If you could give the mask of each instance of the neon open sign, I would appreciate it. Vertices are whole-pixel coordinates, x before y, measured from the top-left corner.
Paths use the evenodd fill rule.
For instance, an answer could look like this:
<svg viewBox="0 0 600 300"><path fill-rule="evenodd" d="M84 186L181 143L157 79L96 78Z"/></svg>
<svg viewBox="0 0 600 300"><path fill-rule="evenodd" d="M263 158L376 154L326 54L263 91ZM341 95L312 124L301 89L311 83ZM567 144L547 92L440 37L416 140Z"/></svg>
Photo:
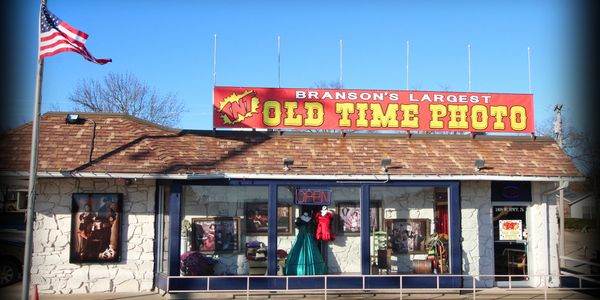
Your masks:
<svg viewBox="0 0 600 300"><path fill-rule="evenodd" d="M295 204L304 205L328 205L331 203L331 199L332 191L323 189L297 189L295 196Z"/></svg>

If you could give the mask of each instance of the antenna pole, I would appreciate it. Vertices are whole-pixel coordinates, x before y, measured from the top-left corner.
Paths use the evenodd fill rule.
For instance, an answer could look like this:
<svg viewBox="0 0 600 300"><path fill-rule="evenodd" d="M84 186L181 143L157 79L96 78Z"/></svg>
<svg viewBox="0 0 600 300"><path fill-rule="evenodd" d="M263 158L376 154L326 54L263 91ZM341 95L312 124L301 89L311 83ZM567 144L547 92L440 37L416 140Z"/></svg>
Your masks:
<svg viewBox="0 0 600 300"><path fill-rule="evenodd" d="M409 42L407 39L406 44L406 90L410 89L409 88L409 48Z"/></svg>
<svg viewBox="0 0 600 300"><path fill-rule="evenodd" d="M281 70L280 66L281 60L280 43L280 37L278 34L277 38L277 42L278 56L278 85L279 89L281 86L280 82L281 76Z"/></svg>
<svg viewBox="0 0 600 300"><path fill-rule="evenodd" d="M217 55L217 35L215 32L214 37L214 51L213 68L213 86L216 86L216 73Z"/></svg>
<svg viewBox="0 0 600 300"><path fill-rule="evenodd" d="M528 88L530 95L532 92L531 73L531 54L530 47L528 47Z"/></svg>
<svg viewBox="0 0 600 300"><path fill-rule="evenodd" d="M340 88L344 87L343 86L343 59L342 61L343 55L343 41L341 40L339 41L339 45L340 51L339 49L340 65Z"/></svg>
<svg viewBox="0 0 600 300"><path fill-rule="evenodd" d="M471 92L471 46L469 43L468 48L468 91Z"/></svg>

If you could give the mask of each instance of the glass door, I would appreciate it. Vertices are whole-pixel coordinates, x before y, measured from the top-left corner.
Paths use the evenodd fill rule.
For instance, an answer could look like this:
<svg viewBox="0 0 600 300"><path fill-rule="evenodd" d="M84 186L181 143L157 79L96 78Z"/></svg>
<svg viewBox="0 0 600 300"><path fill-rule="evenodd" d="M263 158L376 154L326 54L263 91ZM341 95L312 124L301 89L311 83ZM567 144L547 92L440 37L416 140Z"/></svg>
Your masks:
<svg viewBox="0 0 600 300"><path fill-rule="evenodd" d="M528 280L527 276L528 272L527 265L527 250L528 242L526 218L527 212L527 206L522 206L510 205L502 206L494 205L493 210L494 242L495 264L495 275L512 275L504 277L496 277L496 281L519 281Z"/></svg>

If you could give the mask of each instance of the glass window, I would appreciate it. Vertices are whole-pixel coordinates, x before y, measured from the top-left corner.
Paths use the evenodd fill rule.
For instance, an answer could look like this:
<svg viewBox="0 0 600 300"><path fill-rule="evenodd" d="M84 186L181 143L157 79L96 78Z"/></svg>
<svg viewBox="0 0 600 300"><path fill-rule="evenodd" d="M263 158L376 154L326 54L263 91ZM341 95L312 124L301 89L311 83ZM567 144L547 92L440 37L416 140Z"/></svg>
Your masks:
<svg viewBox="0 0 600 300"><path fill-rule="evenodd" d="M293 275L334 274L360 274L361 270L360 255L360 187L310 187L280 186L278 190L278 225L280 229L278 235L278 274ZM306 213L306 222L300 217ZM296 204L294 198L301 199L296 202L305 204ZM286 229L291 225L291 230Z"/></svg>
<svg viewBox="0 0 600 300"><path fill-rule="evenodd" d="M167 199L169 199L169 187L165 185L158 185L158 218L159 216L158 236L163 238L158 242L158 247L157 251L159 254L158 272L164 273L168 272L168 249L169 245L168 241L169 233L169 214L168 203Z"/></svg>
<svg viewBox="0 0 600 300"><path fill-rule="evenodd" d="M28 199L28 192L25 190L20 190L16 191L14 190L10 191L10 190L6 192L5 197L3 203L3 208L5 212L22 212L26 211L27 207Z"/></svg>
<svg viewBox="0 0 600 300"><path fill-rule="evenodd" d="M182 275L231 275L266 274L267 218L268 188L264 186L183 186L181 249L182 253Z"/></svg>
<svg viewBox="0 0 600 300"><path fill-rule="evenodd" d="M447 274L449 269L449 252L448 189L444 187L372 187L370 191L371 203L381 208L382 226L377 226L375 222L371 222L370 234L371 250L371 274Z"/></svg>

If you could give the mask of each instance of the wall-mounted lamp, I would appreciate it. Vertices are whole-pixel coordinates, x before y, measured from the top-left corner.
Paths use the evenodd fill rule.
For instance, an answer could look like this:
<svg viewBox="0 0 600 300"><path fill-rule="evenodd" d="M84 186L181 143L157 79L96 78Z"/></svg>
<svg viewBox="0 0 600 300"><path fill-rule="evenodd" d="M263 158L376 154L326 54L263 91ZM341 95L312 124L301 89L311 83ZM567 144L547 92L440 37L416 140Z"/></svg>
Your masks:
<svg viewBox="0 0 600 300"><path fill-rule="evenodd" d="M477 160L475 160L474 170L476 171L480 171L481 169L485 167L485 160L479 159Z"/></svg>
<svg viewBox="0 0 600 300"><path fill-rule="evenodd" d="M291 170L291 167L290 166L294 164L294 160L292 159L285 158L284 160L283 158L284 170L287 171Z"/></svg>
<svg viewBox="0 0 600 300"><path fill-rule="evenodd" d="M77 114L68 114L65 119L65 122L68 124L79 124L83 123L84 120Z"/></svg>
<svg viewBox="0 0 600 300"><path fill-rule="evenodd" d="M392 159L390 158L384 158L386 159L382 159L381 162L382 169L384 172L388 172L388 169L391 164Z"/></svg>

